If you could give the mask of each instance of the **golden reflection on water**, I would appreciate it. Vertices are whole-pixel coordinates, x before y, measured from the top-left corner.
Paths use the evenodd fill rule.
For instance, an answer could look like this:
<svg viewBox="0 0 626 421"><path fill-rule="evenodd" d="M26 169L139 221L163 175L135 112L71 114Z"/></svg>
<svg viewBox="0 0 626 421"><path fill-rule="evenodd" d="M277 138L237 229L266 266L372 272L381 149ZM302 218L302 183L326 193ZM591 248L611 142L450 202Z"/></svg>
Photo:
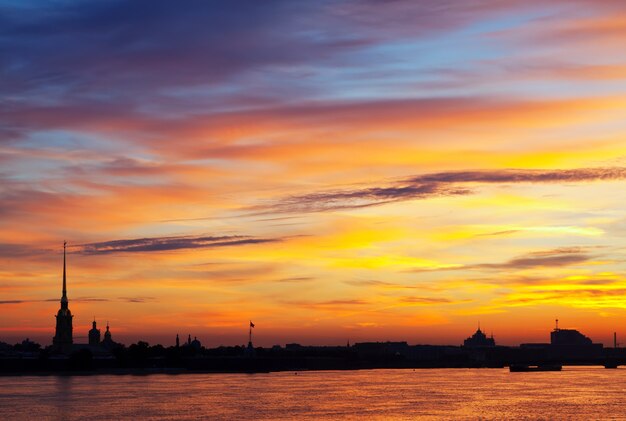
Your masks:
<svg viewBox="0 0 626 421"><path fill-rule="evenodd" d="M599 367L564 367L563 372L508 373L507 369L452 369L333 371L257 374L212 374L121 376L108 375L64 377L0 377L0 406L2 419L74 420L146 419L153 420L218 419L322 419L486 419L626 419L626 368L609 370Z"/></svg>

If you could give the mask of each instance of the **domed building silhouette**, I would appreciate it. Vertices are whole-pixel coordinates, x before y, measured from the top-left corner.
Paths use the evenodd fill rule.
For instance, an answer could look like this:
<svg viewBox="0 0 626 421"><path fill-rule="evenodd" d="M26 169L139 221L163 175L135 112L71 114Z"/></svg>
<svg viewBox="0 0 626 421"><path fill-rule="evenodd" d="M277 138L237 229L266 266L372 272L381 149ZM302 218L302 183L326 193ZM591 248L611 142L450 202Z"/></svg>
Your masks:
<svg viewBox="0 0 626 421"><path fill-rule="evenodd" d="M470 337L464 340L464 347L469 348L495 347L495 341L492 334L491 337L487 337L485 333L482 332L479 326L476 332Z"/></svg>
<svg viewBox="0 0 626 421"><path fill-rule="evenodd" d="M120 345L112 340L109 324L107 321L106 329L103 341L99 344L103 347L109 350L118 346Z"/></svg>
<svg viewBox="0 0 626 421"><path fill-rule="evenodd" d="M92 328L89 332L88 335L89 341L89 345L99 345L100 343L100 338L101 336L100 331L96 326L96 321L94 316L94 320L92 323Z"/></svg>

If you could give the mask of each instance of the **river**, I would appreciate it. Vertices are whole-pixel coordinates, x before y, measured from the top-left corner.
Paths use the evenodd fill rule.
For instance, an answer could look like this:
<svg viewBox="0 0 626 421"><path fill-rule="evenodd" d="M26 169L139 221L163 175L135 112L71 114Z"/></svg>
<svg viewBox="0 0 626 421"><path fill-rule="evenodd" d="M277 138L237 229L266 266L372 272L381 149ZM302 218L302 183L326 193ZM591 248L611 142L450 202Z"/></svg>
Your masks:
<svg viewBox="0 0 626 421"><path fill-rule="evenodd" d="M626 419L626 368L610 370L599 367L566 367L560 372L509 373L507 369L442 369L285 372L254 374L106 375L80 376L30 376L0 377L0 418L8 420L112 420L131 419L166 420L313 419L317 420L440 419Z"/></svg>

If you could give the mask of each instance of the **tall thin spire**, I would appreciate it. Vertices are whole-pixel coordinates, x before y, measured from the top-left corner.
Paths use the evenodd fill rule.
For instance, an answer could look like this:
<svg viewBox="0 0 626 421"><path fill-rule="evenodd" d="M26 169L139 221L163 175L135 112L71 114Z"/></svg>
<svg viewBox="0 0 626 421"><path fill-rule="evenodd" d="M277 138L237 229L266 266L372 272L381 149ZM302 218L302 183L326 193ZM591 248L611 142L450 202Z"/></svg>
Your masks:
<svg viewBox="0 0 626 421"><path fill-rule="evenodd" d="M53 344L58 352L68 353L71 351L71 346L73 342L72 337L73 330L72 321L73 316L68 307L67 288L66 265L66 249L67 243L65 240L63 246L63 280L62 297L60 301L60 308L56 316L56 328L55 335L53 339Z"/></svg>
<svg viewBox="0 0 626 421"><path fill-rule="evenodd" d="M62 293L63 297L66 297L67 296L66 289L66 246L67 242L65 240L63 245L64 249L63 264L63 289Z"/></svg>
<svg viewBox="0 0 626 421"><path fill-rule="evenodd" d="M67 243L65 240L63 246L64 248L63 253L64 251L63 260L63 280L62 295L61 302L62 308L67 308L68 303L66 282L66 247Z"/></svg>

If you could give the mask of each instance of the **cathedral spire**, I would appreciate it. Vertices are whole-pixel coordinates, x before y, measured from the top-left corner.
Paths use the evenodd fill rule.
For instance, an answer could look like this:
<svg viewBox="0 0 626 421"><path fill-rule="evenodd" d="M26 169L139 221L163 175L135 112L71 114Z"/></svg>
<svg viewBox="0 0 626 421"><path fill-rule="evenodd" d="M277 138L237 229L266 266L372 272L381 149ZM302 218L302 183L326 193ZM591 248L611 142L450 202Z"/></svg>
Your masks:
<svg viewBox="0 0 626 421"><path fill-rule="evenodd" d="M67 296L66 281L66 246L67 242L65 240L63 246L64 247L63 264L63 282L62 295L61 302L63 308L63 305L66 309L67 308L68 300Z"/></svg>
<svg viewBox="0 0 626 421"><path fill-rule="evenodd" d="M63 264L63 296L66 297L66 246L67 242L65 240L63 245L64 249Z"/></svg>
<svg viewBox="0 0 626 421"><path fill-rule="evenodd" d="M66 269L66 250L67 242L64 241L63 260L63 287L62 292L61 305L56 317L56 328L55 335L53 339L53 344L57 352L67 353L66 354L71 352L71 347L73 342L72 337L73 331L72 320L73 316L68 308Z"/></svg>

